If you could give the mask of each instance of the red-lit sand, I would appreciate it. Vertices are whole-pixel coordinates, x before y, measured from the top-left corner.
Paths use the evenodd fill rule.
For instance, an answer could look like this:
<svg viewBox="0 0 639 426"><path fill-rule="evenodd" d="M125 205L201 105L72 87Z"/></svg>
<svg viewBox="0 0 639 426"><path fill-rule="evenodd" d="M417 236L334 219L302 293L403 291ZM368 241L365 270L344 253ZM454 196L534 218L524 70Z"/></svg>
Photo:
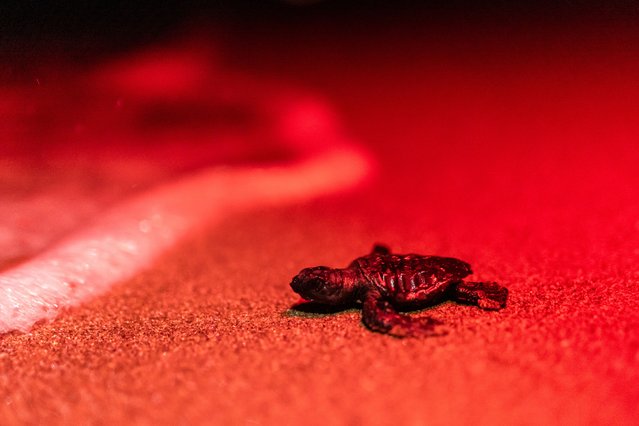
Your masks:
<svg viewBox="0 0 639 426"><path fill-rule="evenodd" d="M637 153L639 97L637 56L603 48L592 50L568 45L528 56L504 48L490 55L469 53L456 59L440 52L393 62L394 52L376 50L364 67L347 67L348 60L325 53L317 58L337 67L336 77L310 73L310 80L337 102L353 132L366 140L381 164L377 182L355 192L285 208L266 209L232 218L175 248L150 269L86 305L70 310L52 323L37 326L32 333L6 335L0 342L1 423L90 423L327 424L634 424L639 415L639 274L639 219ZM508 309L494 313L446 302L428 312L450 326L449 336L424 340L399 340L365 331L355 310L311 319L286 311L297 300L287 284L301 267L319 264L342 265L368 250L374 241L387 242L393 249L455 256L471 262L477 279L497 280L511 290ZM278 64L278 58L270 56L263 69Z"/></svg>

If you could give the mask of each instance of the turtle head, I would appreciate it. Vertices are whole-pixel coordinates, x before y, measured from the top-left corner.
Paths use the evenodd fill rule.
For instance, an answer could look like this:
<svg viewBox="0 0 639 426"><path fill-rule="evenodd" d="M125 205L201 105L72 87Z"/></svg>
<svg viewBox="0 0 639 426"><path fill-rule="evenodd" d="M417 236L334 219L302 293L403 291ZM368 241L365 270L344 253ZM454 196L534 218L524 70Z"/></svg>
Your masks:
<svg viewBox="0 0 639 426"><path fill-rule="evenodd" d="M293 279L290 285L294 291L300 295L304 299L320 303L335 305L346 302L351 294L353 286L345 279L341 269L335 269L323 266L318 267L306 268L299 272Z"/></svg>

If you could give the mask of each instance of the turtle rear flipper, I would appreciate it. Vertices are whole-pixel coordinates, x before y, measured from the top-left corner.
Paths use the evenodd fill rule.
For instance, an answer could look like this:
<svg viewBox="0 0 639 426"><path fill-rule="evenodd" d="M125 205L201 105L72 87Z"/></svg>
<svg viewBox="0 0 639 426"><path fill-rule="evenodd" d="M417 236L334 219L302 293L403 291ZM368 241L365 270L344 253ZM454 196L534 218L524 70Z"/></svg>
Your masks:
<svg viewBox="0 0 639 426"><path fill-rule="evenodd" d="M398 313L393 307L390 302L384 299L378 292L367 295L362 310L364 324L371 330L401 338L406 337L420 337L439 336L447 334L440 321L430 317L415 317L408 315Z"/></svg>
<svg viewBox="0 0 639 426"><path fill-rule="evenodd" d="M460 303L471 304L486 310L497 310L505 308L508 296L508 289L494 282L467 282L461 281L452 288L452 299Z"/></svg>

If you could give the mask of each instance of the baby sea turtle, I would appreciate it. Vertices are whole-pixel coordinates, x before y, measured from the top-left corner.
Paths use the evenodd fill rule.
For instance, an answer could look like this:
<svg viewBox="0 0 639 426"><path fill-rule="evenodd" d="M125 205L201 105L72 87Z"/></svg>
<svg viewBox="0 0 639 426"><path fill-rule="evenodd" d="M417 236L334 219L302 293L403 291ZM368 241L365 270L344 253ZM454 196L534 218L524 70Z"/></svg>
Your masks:
<svg viewBox="0 0 639 426"><path fill-rule="evenodd" d="M397 309L423 308L448 299L467 304L472 304L487 310L497 310L506 307L508 289L493 282L467 282L462 279L472 273L470 264L454 258L410 254L392 254L386 246L376 245L370 254L356 259L346 268L340 269L321 266L303 269L291 282L292 289L306 300L329 305L345 305L362 303L362 318L365 325L371 330L399 337L426 336L446 334L437 328L442 322L429 317L415 317L398 313Z"/></svg>

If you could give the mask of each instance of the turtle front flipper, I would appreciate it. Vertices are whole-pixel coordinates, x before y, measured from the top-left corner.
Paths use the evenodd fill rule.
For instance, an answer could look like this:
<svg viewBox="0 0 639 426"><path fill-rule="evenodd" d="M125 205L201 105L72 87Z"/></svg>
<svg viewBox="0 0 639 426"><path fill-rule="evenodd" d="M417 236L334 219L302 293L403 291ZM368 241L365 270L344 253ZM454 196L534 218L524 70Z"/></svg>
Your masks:
<svg viewBox="0 0 639 426"><path fill-rule="evenodd" d="M429 317L415 317L398 313L389 301L383 298L379 292L371 292L366 296L363 306L363 321L366 326L373 331L388 334L397 337L418 337L439 336L447 334L441 327L442 323L439 321Z"/></svg>

